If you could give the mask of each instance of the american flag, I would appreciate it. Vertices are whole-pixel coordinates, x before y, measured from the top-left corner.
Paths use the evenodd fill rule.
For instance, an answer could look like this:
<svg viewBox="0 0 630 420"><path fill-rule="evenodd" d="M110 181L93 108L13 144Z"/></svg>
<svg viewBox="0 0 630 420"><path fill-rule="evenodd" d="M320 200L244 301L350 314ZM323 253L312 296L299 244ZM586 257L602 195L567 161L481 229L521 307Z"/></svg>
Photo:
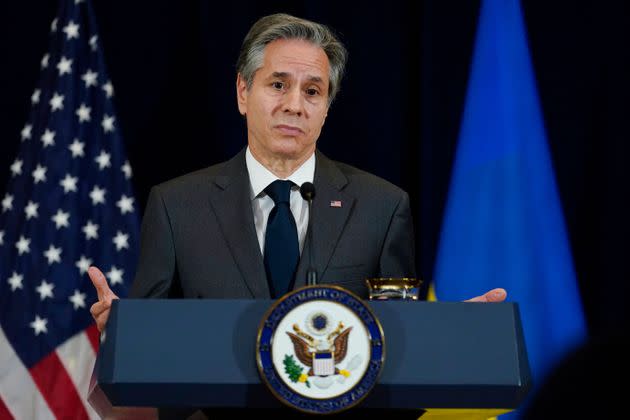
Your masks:
<svg viewBox="0 0 630 420"><path fill-rule="evenodd" d="M125 296L136 264L139 232L139 218L131 184L131 169L126 157L113 104L113 87L107 76L93 11L89 2L78 0L61 1L57 15L51 24L49 49L41 61L41 77L31 97L32 106L29 118L21 132L21 142L18 155L10 167L10 180L0 206L0 419L99 418L86 401L89 380L98 346L98 333L88 309L98 299L85 270L92 264L102 268L115 294Z"/></svg>

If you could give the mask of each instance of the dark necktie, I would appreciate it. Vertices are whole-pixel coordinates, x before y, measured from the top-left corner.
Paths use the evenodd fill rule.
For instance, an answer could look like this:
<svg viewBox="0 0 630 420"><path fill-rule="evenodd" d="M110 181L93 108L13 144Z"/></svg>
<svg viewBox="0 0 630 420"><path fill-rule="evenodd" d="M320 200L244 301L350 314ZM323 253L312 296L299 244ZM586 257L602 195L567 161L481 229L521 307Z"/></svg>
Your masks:
<svg viewBox="0 0 630 420"><path fill-rule="evenodd" d="M266 227L264 253L264 263L272 297L277 298L288 292L296 271L299 258L299 248L296 224L290 209L290 189L294 184L290 181L275 180L265 190L275 203L275 207L271 210Z"/></svg>

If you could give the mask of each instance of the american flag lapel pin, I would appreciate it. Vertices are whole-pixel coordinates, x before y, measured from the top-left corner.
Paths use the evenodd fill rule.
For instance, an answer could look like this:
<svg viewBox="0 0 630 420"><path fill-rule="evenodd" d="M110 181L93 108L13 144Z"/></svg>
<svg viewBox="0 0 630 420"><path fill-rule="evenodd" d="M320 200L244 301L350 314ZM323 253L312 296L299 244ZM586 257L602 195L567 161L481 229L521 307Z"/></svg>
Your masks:
<svg viewBox="0 0 630 420"><path fill-rule="evenodd" d="M338 200L331 200L330 203L330 207L342 208L342 201Z"/></svg>

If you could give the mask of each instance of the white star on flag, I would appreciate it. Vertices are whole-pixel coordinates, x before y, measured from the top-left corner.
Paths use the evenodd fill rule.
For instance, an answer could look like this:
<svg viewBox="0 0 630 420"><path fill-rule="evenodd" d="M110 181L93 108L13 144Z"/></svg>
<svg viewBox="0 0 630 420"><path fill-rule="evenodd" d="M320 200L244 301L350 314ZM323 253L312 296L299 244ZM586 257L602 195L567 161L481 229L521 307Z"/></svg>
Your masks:
<svg viewBox="0 0 630 420"><path fill-rule="evenodd" d="M36 184L40 182L45 182L46 180L46 171L47 171L46 167L44 167L38 164L36 168L32 173L32 175L34 179L34 183Z"/></svg>
<svg viewBox="0 0 630 420"><path fill-rule="evenodd" d="M44 145L44 147L53 146L55 143L54 138L56 134L55 132L48 129L46 129L44 134L41 136L41 140Z"/></svg>
<svg viewBox="0 0 630 420"><path fill-rule="evenodd" d="M84 308L86 306L85 302L86 296L86 294L82 293L78 290L75 289L74 293L73 295L69 297L69 301L73 304L74 309L76 310L80 308Z"/></svg>
<svg viewBox="0 0 630 420"><path fill-rule="evenodd" d="M102 88L106 93L108 99L114 95L114 91L112 83L109 80L107 83L103 84Z"/></svg>
<svg viewBox="0 0 630 420"><path fill-rule="evenodd" d="M132 176L132 169L128 161L126 161L122 167L121 168L121 169L125 176L125 179L130 179Z"/></svg>
<svg viewBox="0 0 630 420"><path fill-rule="evenodd" d="M30 251L30 239L25 238L22 234L19 240L15 245L18 250L18 254L21 256L25 253L29 253Z"/></svg>
<svg viewBox="0 0 630 420"><path fill-rule="evenodd" d="M62 30L66 35L68 40L79 37L79 25L75 23L71 19L68 23Z"/></svg>
<svg viewBox="0 0 630 420"><path fill-rule="evenodd" d="M22 168L23 162L21 159L17 159L11 164L10 169L12 174L12 178L14 176L21 175L22 173Z"/></svg>
<svg viewBox="0 0 630 420"><path fill-rule="evenodd" d="M23 285L22 282L24 277L16 272L14 270L12 276L8 279L8 283L10 284L12 291L14 291L19 288L19 289L23 289Z"/></svg>
<svg viewBox="0 0 630 420"><path fill-rule="evenodd" d="M52 291L55 285L51 283L47 283L46 280L42 280L41 284L36 288L36 290L40 295L40 300L42 300L43 301L46 297L53 298L53 293Z"/></svg>
<svg viewBox="0 0 630 420"><path fill-rule="evenodd" d="M30 200L29 201L27 205L24 210L26 217L27 220L38 217L38 210L39 204L35 203Z"/></svg>
<svg viewBox="0 0 630 420"><path fill-rule="evenodd" d="M13 196L7 193L6 193L4 199L3 197L2 204L3 212L7 211L8 210L12 210L13 208L13 204L12 206L13 200Z"/></svg>
<svg viewBox="0 0 630 420"><path fill-rule="evenodd" d="M81 78L85 83L85 87L88 88L91 86L97 86L97 79L98 73L94 72L89 69L81 76Z"/></svg>
<svg viewBox="0 0 630 420"><path fill-rule="evenodd" d="M106 168L111 166L110 159L111 159L111 155L103 150L102 150L98 156L95 159L99 166L99 170L102 170Z"/></svg>
<svg viewBox="0 0 630 420"><path fill-rule="evenodd" d="M69 219L70 213L68 212L64 212L60 209L58 209L57 213L53 216L51 218L55 224L57 229L58 229L62 227L68 227L69 225Z"/></svg>
<svg viewBox="0 0 630 420"><path fill-rule="evenodd" d="M118 231L116 235L112 240L116 247L117 251L119 251L124 248L128 248L129 247L128 243L129 235L125 234L120 231Z"/></svg>
<svg viewBox="0 0 630 420"><path fill-rule="evenodd" d="M92 204L95 205L100 203L103 204L105 203L105 196L106 190L104 189L99 188L99 186L95 185L89 195L92 200Z"/></svg>
<svg viewBox="0 0 630 420"><path fill-rule="evenodd" d="M56 32L57 30L57 26L58 20L56 17L51 23L51 32Z"/></svg>
<svg viewBox="0 0 630 420"><path fill-rule="evenodd" d="M121 198L116 204L120 209L122 214L133 211L133 203L134 199L131 197L127 197L126 195L122 195Z"/></svg>
<svg viewBox="0 0 630 420"><path fill-rule="evenodd" d="M0 230L0 245L3 245L4 243L4 233L6 233L2 230Z"/></svg>
<svg viewBox="0 0 630 420"><path fill-rule="evenodd" d="M114 131L114 122L115 118L113 116L109 116L105 114L102 120L101 124L105 133Z"/></svg>
<svg viewBox="0 0 630 420"><path fill-rule="evenodd" d="M51 111L54 112L54 111L63 109L63 104L64 96L57 93L54 93L53 97L50 99L49 103L51 107Z"/></svg>
<svg viewBox="0 0 630 420"><path fill-rule="evenodd" d="M34 321L30 323L30 325L34 330L36 336L43 332L43 333L47 333L47 319L43 318L41 318L37 315L35 320Z"/></svg>
<svg viewBox="0 0 630 420"><path fill-rule="evenodd" d="M91 108L87 107L83 102L75 112L79 119L80 124L81 122L90 121L91 117L90 116Z"/></svg>
<svg viewBox="0 0 630 420"><path fill-rule="evenodd" d="M111 269L107 274L106 272L106 277L109 281L112 286L118 284L122 284L123 280L122 276L124 272L124 270L119 269L114 266L113 265Z"/></svg>
<svg viewBox="0 0 630 420"><path fill-rule="evenodd" d="M77 139L75 138L73 142L68 147L72 154L73 159L74 158L76 157L80 157L84 156L84 148L85 144Z"/></svg>
<svg viewBox="0 0 630 420"><path fill-rule="evenodd" d="M40 99L41 90L40 89L36 89L31 96L31 102L33 105L39 103Z"/></svg>
<svg viewBox="0 0 630 420"><path fill-rule="evenodd" d="M72 192L76 192L77 191L77 187L78 177L73 177L69 174L66 174L64 178L60 181L60 185L64 188L64 193Z"/></svg>
<svg viewBox="0 0 630 420"><path fill-rule="evenodd" d="M41 64L41 68L44 69L48 67L49 61L49 54L45 54L42 58L40 64Z"/></svg>
<svg viewBox="0 0 630 420"><path fill-rule="evenodd" d="M91 37L89 41L89 44L92 50L92 51L96 51L97 47L97 43L98 37L95 35Z"/></svg>
<svg viewBox="0 0 630 420"><path fill-rule="evenodd" d="M72 70L72 68L71 68L73 60L69 59L68 59L64 56L62 56L58 64L57 63L57 68L59 72L59 76L61 76L65 74L70 74Z"/></svg>
<svg viewBox="0 0 630 420"><path fill-rule="evenodd" d="M82 231L84 232L86 239L86 240L93 239L98 239L98 233L99 225L95 224L90 220L88 220L86 224L82 227Z"/></svg>
<svg viewBox="0 0 630 420"><path fill-rule="evenodd" d="M92 264L92 260L88 258L87 258L83 255L81 255L80 260L78 260L75 264L76 267L78 267L81 275L84 275Z"/></svg>
<svg viewBox="0 0 630 420"><path fill-rule="evenodd" d="M48 261L48 264L51 265L56 262L59 263L61 262L61 258L60 258L62 250L59 246L59 248L55 247L51 244L48 249L48 250L44 252L44 255Z"/></svg>
<svg viewBox="0 0 630 420"><path fill-rule="evenodd" d="M26 124L21 131L21 137L22 141L26 140L31 138L32 125L30 124Z"/></svg>

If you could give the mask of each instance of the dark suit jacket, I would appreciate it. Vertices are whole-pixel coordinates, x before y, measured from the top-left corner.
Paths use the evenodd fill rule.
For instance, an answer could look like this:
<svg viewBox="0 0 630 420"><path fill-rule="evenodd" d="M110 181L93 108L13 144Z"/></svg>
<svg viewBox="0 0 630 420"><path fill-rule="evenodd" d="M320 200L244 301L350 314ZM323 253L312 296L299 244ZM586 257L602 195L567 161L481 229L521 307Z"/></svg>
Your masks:
<svg viewBox="0 0 630 420"><path fill-rule="evenodd" d="M141 250L136 276L129 297L242 298L271 298L254 224L244 149L229 161L183 176L153 187L150 194L142 223ZM317 151L314 180L316 194L312 209L312 232L308 233L296 275L295 288L305 285L311 234L313 263L318 275L319 283L340 285L364 297L368 295L363 279L378 276L415 277L414 236L408 194L384 180L348 165L332 161ZM331 207L331 201L341 201L341 207Z"/></svg>

